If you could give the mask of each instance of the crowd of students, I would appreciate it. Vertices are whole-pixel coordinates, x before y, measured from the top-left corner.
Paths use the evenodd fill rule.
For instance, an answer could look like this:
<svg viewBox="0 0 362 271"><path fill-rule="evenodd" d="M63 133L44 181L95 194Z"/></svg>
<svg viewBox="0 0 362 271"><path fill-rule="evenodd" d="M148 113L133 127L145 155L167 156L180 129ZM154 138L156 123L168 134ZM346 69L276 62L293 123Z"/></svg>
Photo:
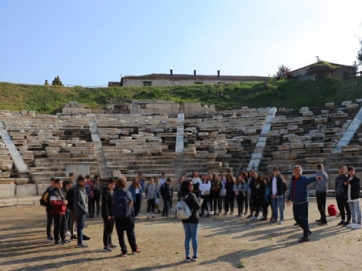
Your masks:
<svg viewBox="0 0 362 271"><path fill-rule="evenodd" d="M293 215L296 222L303 230L303 235L298 242L307 242L311 234L308 223L308 186L313 183L316 191L317 206L320 213L319 225L327 225L326 212L326 198L328 186L328 176L322 164L317 164L318 171L310 179L302 175L302 167L294 166L288 195L286 200L287 184L280 172L278 167L274 168L272 175L268 176L259 175L255 170L244 171L235 177L231 172L220 174L209 173L200 176L194 171L190 177L183 173L176 187L178 201L185 201L190 210L190 216L182 221L185 233L185 252L187 261L196 261L198 256L198 244L197 237L200 216L223 215L234 215L238 217L246 217L250 220L268 221L272 223L283 224L285 203L293 202ZM86 214L90 218L100 215L100 198L102 199L101 212L104 224L103 241L103 251L108 252L117 247L112 241L112 232L115 224L121 250L121 256L127 256L127 249L123 236L125 231L133 253L141 252L137 245L134 231L135 221L139 216L144 194L147 201L147 219L155 218L160 212L160 198L163 202L162 216L168 217L171 212L175 213L172 207L173 190L170 179L164 174L158 179L151 177L144 179L142 174L138 175L126 189L126 178L117 178L107 181L107 187L103 188L102 197L99 177L95 176L93 180L88 176L84 177L80 175L75 182L75 175L71 172L67 181L52 178L49 187L44 193L41 199L41 204L46 206L47 220L47 241L53 241L56 245L69 243L65 236L78 240L77 247L85 247L89 246L83 241L90 238L83 234ZM354 167L339 166L339 175L335 181L335 189L337 205L340 212L341 221L337 224L354 229L361 229L361 213L359 203L360 180L355 175ZM190 240L195 254L190 258ZM54 221L54 238L51 234L51 227ZM73 234L76 225L77 235ZM235 201L237 209L234 214Z"/></svg>

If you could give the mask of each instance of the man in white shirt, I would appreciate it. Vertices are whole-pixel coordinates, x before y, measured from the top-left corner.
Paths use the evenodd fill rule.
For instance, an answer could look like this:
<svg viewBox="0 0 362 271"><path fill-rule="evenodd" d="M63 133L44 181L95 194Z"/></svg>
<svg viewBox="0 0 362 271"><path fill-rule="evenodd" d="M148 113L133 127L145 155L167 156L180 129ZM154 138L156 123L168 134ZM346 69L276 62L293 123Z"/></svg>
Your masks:
<svg viewBox="0 0 362 271"><path fill-rule="evenodd" d="M280 219L279 224L282 224L284 220L283 196L284 191L283 190L283 181L281 177L280 176L279 168L275 166L273 173L273 177L271 177L271 179L269 183L270 187L272 204L273 212L273 217L270 222L276 223L278 219L278 209L280 213Z"/></svg>

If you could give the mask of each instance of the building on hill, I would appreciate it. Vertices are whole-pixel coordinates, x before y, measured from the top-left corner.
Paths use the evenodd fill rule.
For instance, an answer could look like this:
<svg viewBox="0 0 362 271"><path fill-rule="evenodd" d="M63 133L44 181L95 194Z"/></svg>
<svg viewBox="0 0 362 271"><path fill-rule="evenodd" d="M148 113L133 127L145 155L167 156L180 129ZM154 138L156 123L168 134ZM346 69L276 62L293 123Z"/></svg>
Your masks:
<svg viewBox="0 0 362 271"><path fill-rule="evenodd" d="M356 76L356 68L353 66L339 64L323 61L319 61L309 65L295 70L290 72L290 77L296 79L303 81L307 81L309 80L314 81L321 78L334 78L347 79L352 78Z"/></svg>
<svg viewBox="0 0 362 271"><path fill-rule="evenodd" d="M126 76L122 77L121 82L109 82L108 85L109 87L114 86L153 86L161 87L174 86L189 86L197 84L233 84L245 82L256 81L266 81L270 78L263 76L228 76L230 75L223 76L220 74L220 70L218 70L216 75L197 75L196 70L194 70L194 74L174 74L171 69L169 74L152 74L137 76Z"/></svg>

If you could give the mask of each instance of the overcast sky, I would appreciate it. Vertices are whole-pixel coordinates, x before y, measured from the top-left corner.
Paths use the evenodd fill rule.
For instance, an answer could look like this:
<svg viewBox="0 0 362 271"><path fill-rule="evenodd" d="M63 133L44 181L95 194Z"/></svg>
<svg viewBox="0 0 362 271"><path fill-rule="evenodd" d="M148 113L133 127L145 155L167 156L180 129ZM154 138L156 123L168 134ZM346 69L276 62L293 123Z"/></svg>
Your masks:
<svg viewBox="0 0 362 271"><path fill-rule="evenodd" d="M316 56L323 60L348 65L352 64L360 47L358 37L362 36L362 0L339 1L335 0L196 0L105 0L99 1L75 0L17 0L15 1L0 1L0 81L19 83L43 84L45 80L51 81L58 74L65 85L99 86L107 85L108 81L118 81L121 75L140 75L154 73L168 73L171 68L175 73L192 74L195 68L198 74L215 74L220 69L222 75L255 75L266 76L275 74L278 66L283 64L295 69L316 62Z"/></svg>

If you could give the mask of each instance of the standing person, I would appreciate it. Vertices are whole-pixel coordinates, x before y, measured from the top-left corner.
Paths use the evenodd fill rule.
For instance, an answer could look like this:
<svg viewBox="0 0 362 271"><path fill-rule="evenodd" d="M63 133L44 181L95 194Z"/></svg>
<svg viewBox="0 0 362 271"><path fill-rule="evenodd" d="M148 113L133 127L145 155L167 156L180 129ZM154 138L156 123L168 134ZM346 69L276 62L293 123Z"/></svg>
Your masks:
<svg viewBox="0 0 362 271"><path fill-rule="evenodd" d="M53 217L50 211L51 208L50 203L50 198L49 196L52 190L55 186L54 178L51 178L50 180L50 184L44 192L41 197L40 202L41 205L46 207L47 224L46 226L47 238L47 242L51 242L55 240L54 239L52 236L51 231L53 221Z"/></svg>
<svg viewBox="0 0 362 271"><path fill-rule="evenodd" d="M258 178L258 174L253 170L249 170L248 175L248 197L250 213L248 217L246 218L254 219L255 212L256 210L255 206L256 200L255 201L256 193L256 185Z"/></svg>
<svg viewBox="0 0 362 271"><path fill-rule="evenodd" d="M284 184L283 180L280 175L279 168L275 167L273 171L273 177L271 177L269 184L270 185L271 195L271 199L273 211L273 216L271 222L276 223L278 220L278 211L279 209L280 219L279 224L282 224L284 220L284 210L283 206L285 190L284 192Z"/></svg>
<svg viewBox="0 0 362 271"><path fill-rule="evenodd" d="M162 213L163 218L164 216L168 217L170 206L171 196L172 190L170 186L171 182L170 178L167 178L165 183L162 184L160 188L160 193L162 197L164 205Z"/></svg>
<svg viewBox="0 0 362 271"><path fill-rule="evenodd" d="M308 185L322 178L323 177L313 177L309 178L302 175L302 169L300 165L296 165L293 169L293 176L290 182L290 186L288 198L287 202L287 206L290 206L290 201L293 201L293 215L296 222L303 230L303 237L299 238L299 242L305 242L309 241L309 236L313 233L309 230L308 219L308 210L309 200L308 189Z"/></svg>
<svg viewBox="0 0 362 271"><path fill-rule="evenodd" d="M339 175L336 179L335 182L335 189L337 205L341 216L341 221L337 224L339 225L346 226L350 224L351 220L351 213L350 208L348 202L348 196L347 194L348 190L348 186L344 184L347 182L348 178L348 174L347 174L345 166L340 165L338 169ZM347 213L347 218L346 216Z"/></svg>
<svg viewBox="0 0 362 271"><path fill-rule="evenodd" d="M181 186L183 181L185 181L187 176L186 177L186 173L183 173L180 178L179 182L177 186L177 191L178 201L181 201Z"/></svg>
<svg viewBox="0 0 362 271"><path fill-rule="evenodd" d="M94 180L94 195L95 211L92 211L97 215L95 216L99 217L100 212L100 200L101 192L100 190L101 186L100 181L100 177L97 175L95 175Z"/></svg>
<svg viewBox="0 0 362 271"><path fill-rule="evenodd" d="M70 229L70 212L68 207L69 203L67 205L65 217L66 219L65 230L66 228L66 236L71 236ZM63 194L66 200L67 196L67 195L70 189L70 182L66 180L66 181L63 182L62 189Z"/></svg>
<svg viewBox="0 0 362 271"><path fill-rule="evenodd" d="M209 217L211 212L210 194L211 186L211 182L209 179L209 175L204 175L202 179L202 183L200 186L201 197L203 200L203 202L201 210L201 215L205 214L204 213L205 208L206 210L207 217Z"/></svg>
<svg viewBox="0 0 362 271"><path fill-rule="evenodd" d="M225 190L226 188L225 205L225 211L224 215L227 215L230 208L230 215L233 215L234 209L234 202L235 198L234 189L234 183L235 183L234 179L231 174L227 174L226 177Z"/></svg>
<svg viewBox="0 0 362 271"><path fill-rule="evenodd" d="M181 194L183 199L190 209L192 215L188 219L182 220L183 225L185 234L185 238L184 243L186 258L186 262L197 261L198 257L198 240L199 218L199 211L201 207L201 203L193 192L193 181L184 181L181 186ZM193 257L190 259L190 241L192 241L193 253Z"/></svg>
<svg viewBox="0 0 362 271"><path fill-rule="evenodd" d="M76 214L77 234L78 244L77 242L77 247L82 248L88 247L87 243L83 242L83 230L84 226L85 216L87 213L86 203L85 184L86 186L85 178L81 175L79 175L77 179L77 185L75 186L74 193L74 209Z"/></svg>
<svg viewBox="0 0 362 271"><path fill-rule="evenodd" d="M70 183L70 187L67 193L66 194L66 199L68 202L67 207L69 211L69 224L68 228L70 232L70 240L77 239L76 235L74 233L74 226L76 223L76 214L74 208L74 186L73 181L70 180L69 183Z"/></svg>
<svg viewBox="0 0 362 271"><path fill-rule="evenodd" d="M222 187L221 183L217 174L213 174L211 184L211 190L210 194L211 202L211 208L213 211L214 215L220 215L220 214L222 211L222 199L220 195L221 187Z"/></svg>
<svg viewBox="0 0 362 271"><path fill-rule="evenodd" d="M245 199L247 188L248 190L247 184L244 179L243 174L240 174L237 176L236 183L234 186L234 189L237 201L238 211L238 217L242 217L244 206Z"/></svg>
<svg viewBox="0 0 362 271"><path fill-rule="evenodd" d="M141 252L136 243L136 239L134 231L135 226L133 216L133 197L130 192L126 190L126 180L123 176L117 179L117 190L114 191L113 196L113 210L116 227L118 237L121 250L121 257L127 257L127 247L124 240L124 231L126 231L127 237L132 250L132 254Z"/></svg>
<svg viewBox="0 0 362 271"><path fill-rule="evenodd" d="M159 201L160 201L160 187L159 182L157 178L154 178L155 184L157 188L156 191L155 206L155 212L156 210L158 214L161 214Z"/></svg>
<svg viewBox="0 0 362 271"><path fill-rule="evenodd" d="M265 185L264 181L264 177L263 175L259 175L255 184L255 195L254 199L255 215L253 220L258 220L259 215L261 210L263 210L264 199ZM262 216L261 219L263 219Z"/></svg>
<svg viewBox="0 0 362 271"><path fill-rule="evenodd" d="M88 200L88 212L89 218L93 218L94 216L95 199L94 196L94 183L91 179L89 175L86 175L85 180L86 178L86 193Z"/></svg>
<svg viewBox="0 0 362 271"><path fill-rule="evenodd" d="M263 213L263 217L259 220L263 221L267 221L268 219L268 209L270 205L272 213L271 216L271 220L269 221L273 221L273 212L271 200L271 192L270 181L269 177L266 177L266 176L262 178L263 194L262 205Z"/></svg>
<svg viewBox="0 0 362 271"><path fill-rule="evenodd" d="M157 187L152 177L150 177L148 178L149 182L145 187L145 194L147 201L147 219L150 219L151 214L153 219L154 217L155 219L155 202L157 194Z"/></svg>
<svg viewBox="0 0 362 271"><path fill-rule="evenodd" d="M107 182L107 187L103 189L102 198L102 215L104 227L103 234L103 246L104 244L103 252L111 252L112 248L116 248L116 247L112 242L112 237L111 237L113 230L114 226L113 203L113 191L115 187L115 180L111 179L110 178Z"/></svg>
<svg viewBox="0 0 362 271"><path fill-rule="evenodd" d="M328 176L324 170L324 168L323 164L318 164L317 166L317 170L318 170L315 176L320 176L323 178L320 181L315 183L316 196L318 209L320 213L321 218L315 221L319 223L319 225L327 225L326 214L326 198L328 186Z"/></svg>
<svg viewBox="0 0 362 271"><path fill-rule="evenodd" d="M355 174L355 169L353 166L349 166L348 169L348 174L349 176L347 181L344 185L348 185L347 192L348 190L348 203L351 211L352 219L352 223L346 226L353 229L361 229L361 219L360 198L360 180Z"/></svg>
<svg viewBox="0 0 362 271"><path fill-rule="evenodd" d="M132 195L134 208L133 207L134 213L134 218L137 219L141 208L142 200L143 186L142 186L138 177L137 177L133 179L132 183L129 187L129 191L131 194Z"/></svg>
<svg viewBox="0 0 362 271"><path fill-rule="evenodd" d="M192 180L194 187L195 185L199 185L201 184L201 180L199 176L195 170L192 174Z"/></svg>
<svg viewBox="0 0 362 271"><path fill-rule="evenodd" d="M246 188L247 186L247 190L245 191L244 202L245 209L244 216L248 215L247 214L247 213L249 206L249 184L248 180L249 176L247 171L243 171L242 174L243 178L245 182Z"/></svg>
<svg viewBox="0 0 362 271"><path fill-rule="evenodd" d="M65 244L69 242L66 238L65 234L66 220L65 216L66 212L66 206L68 202L66 200L62 190L62 182L59 178L54 180L55 185L50 194L50 204L51 208L50 211L53 216L54 220L54 237L55 245L61 245Z"/></svg>

